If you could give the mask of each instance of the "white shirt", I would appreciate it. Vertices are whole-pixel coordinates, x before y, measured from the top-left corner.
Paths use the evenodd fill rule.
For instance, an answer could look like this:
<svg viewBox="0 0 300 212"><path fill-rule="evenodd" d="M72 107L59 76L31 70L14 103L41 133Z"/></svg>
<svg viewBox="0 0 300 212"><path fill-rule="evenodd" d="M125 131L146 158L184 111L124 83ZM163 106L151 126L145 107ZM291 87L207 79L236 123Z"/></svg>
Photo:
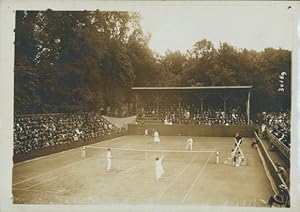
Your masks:
<svg viewBox="0 0 300 212"><path fill-rule="evenodd" d="M113 159L112 158L112 156L111 151L107 151L106 156L107 160Z"/></svg>
<svg viewBox="0 0 300 212"><path fill-rule="evenodd" d="M192 138L188 138L187 143L188 144L192 145L193 143L193 139Z"/></svg>
<svg viewBox="0 0 300 212"><path fill-rule="evenodd" d="M161 176L164 172L164 167L163 169L162 163L163 157L161 158L160 159L155 161L156 169L156 177L157 179L161 177Z"/></svg>
<svg viewBox="0 0 300 212"><path fill-rule="evenodd" d="M264 124L263 123L261 127L262 131L263 132L264 132L266 128L266 125Z"/></svg>

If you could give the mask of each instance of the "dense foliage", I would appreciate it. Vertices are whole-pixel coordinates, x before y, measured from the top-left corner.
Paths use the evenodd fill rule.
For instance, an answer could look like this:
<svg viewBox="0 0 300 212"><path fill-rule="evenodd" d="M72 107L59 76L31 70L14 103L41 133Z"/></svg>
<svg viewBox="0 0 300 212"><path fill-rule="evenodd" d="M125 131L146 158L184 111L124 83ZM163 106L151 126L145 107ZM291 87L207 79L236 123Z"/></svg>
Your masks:
<svg viewBox="0 0 300 212"><path fill-rule="evenodd" d="M15 49L15 112L18 114L60 112L97 111L103 107L109 106L116 108L134 100L130 91L131 86L193 86L226 85L253 85L252 108L256 111L273 111L290 108L291 97L291 52L283 49L267 48L260 52L244 49L238 49L227 43L221 43L217 49L210 41L205 39L197 41L192 49L186 52L173 52L168 50L164 56L155 54L147 45L151 35L145 35L141 28L139 14L132 12L117 12L83 11L79 12L46 10L42 12L34 11L20 11L16 12Z"/></svg>

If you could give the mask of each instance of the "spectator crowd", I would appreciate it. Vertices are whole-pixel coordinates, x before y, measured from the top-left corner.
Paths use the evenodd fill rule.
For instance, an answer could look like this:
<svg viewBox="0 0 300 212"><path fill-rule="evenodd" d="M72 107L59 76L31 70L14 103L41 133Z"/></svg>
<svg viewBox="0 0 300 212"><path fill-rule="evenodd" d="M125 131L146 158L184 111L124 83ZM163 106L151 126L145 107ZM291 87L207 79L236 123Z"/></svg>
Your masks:
<svg viewBox="0 0 300 212"><path fill-rule="evenodd" d="M171 105L167 107L161 105L158 111L157 108L149 106L145 106L138 109L138 120L142 121L149 119L158 119L162 122L166 124L174 124L183 123L187 124L210 125L217 125L215 124L224 125L241 125L246 124L246 115L241 112L239 108L233 109L228 109L226 112L221 109L209 109L205 110L201 113L199 108L195 107L194 105L190 106L184 106L180 108L175 106Z"/></svg>
<svg viewBox="0 0 300 212"><path fill-rule="evenodd" d="M271 132L278 140L282 142L288 147L290 147L290 116L289 112L268 113L264 112L263 112L260 117L262 124L264 124L269 132Z"/></svg>
<svg viewBox="0 0 300 212"><path fill-rule="evenodd" d="M77 141L80 139L87 139L109 134L120 131L120 130L105 119L98 113L67 114L62 113L60 114L47 114L35 115L15 116L14 125L14 151L16 154L21 153L27 153L33 150L50 147L51 146L63 144L69 144Z"/></svg>

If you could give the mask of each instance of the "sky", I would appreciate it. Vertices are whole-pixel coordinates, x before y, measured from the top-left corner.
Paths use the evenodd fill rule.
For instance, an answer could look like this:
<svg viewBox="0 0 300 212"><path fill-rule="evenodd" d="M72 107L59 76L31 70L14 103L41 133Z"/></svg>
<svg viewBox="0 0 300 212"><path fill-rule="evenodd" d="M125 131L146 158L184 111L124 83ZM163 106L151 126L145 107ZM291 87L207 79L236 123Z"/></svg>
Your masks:
<svg viewBox="0 0 300 212"><path fill-rule="evenodd" d="M151 38L149 44L150 48L159 54L163 55L167 49L173 51L178 50L182 52L192 48L195 42L205 38L210 41L218 48L220 42L227 42L238 48L245 48L260 51L267 47L282 48L291 50L293 41L292 32L293 34L293 14L295 11L294 3L288 2L265 2L261 3L257 2L188 2L172 3L172 4L160 2L160 5L149 5L138 10L141 16L141 23L144 33L151 33ZM293 8L288 8L291 4Z"/></svg>

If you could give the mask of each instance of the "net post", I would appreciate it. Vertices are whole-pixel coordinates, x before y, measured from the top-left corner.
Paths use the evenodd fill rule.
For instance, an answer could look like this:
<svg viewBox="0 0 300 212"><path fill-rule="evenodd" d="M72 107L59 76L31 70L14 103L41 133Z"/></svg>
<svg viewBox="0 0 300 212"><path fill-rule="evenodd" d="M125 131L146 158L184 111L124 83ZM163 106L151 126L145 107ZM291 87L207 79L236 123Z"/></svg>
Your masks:
<svg viewBox="0 0 300 212"><path fill-rule="evenodd" d="M219 153L220 152L216 151L216 164L219 164Z"/></svg>
<svg viewBox="0 0 300 212"><path fill-rule="evenodd" d="M86 146L82 146L81 151L81 155L82 159L85 159L86 153Z"/></svg>

